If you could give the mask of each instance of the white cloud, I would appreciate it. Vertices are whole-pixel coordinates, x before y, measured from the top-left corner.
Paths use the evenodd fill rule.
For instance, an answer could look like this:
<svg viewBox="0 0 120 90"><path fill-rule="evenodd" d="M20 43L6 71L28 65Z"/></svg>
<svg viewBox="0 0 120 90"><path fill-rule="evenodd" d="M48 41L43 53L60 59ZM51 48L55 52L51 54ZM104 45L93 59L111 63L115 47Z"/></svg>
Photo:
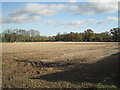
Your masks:
<svg viewBox="0 0 120 90"><path fill-rule="evenodd" d="M33 20L37 21L40 20L40 16L33 16L33 18L32 16Z"/></svg>
<svg viewBox="0 0 120 90"><path fill-rule="evenodd" d="M77 15L90 15L102 13L113 13L117 12L118 8L117 10L117 3L115 2L116 3L107 2L103 2L99 1L101 2L88 2L83 4L79 3L78 5L74 5L70 4L71 5L59 4L50 4L52 5L44 4L32 3L28 3L21 8L19 8L12 12L8 15L3 18L3 23L21 23L33 21L37 21L41 20L41 17L44 16L51 17L58 13L62 10L66 12L66 13L70 12L68 13L73 13ZM76 0L69 0L72 2L76 2ZM58 24L59 26L59 21ZM101 22L103 22L102 20Z"/></svg>
<svg viewBox="0 0 120 90"><path fill-rule="evenodd" d="M65 28L70 28L81 27L85 27L95 25L99 25L108 24L109 23L118 21L118 18L117 17L109 16L104 20L100 20L98 21L93 19L81 20L75 20L64 22L66 21L57 21L49 20L45 23L51 25L55 27L60 27L61 26Z"/></svg>
<svg viewBox="0 0 120 90"><path fill-rule="evenodd" d="M49 20L45 23L48 24L54 24L54 21L53 20Z"/></svg>
<svg viewBox="0 0 120 90"><path fill-rule="evenodd" d="M21 23L25 22L36 21L40 20L41 16L49 16L49 17L54 15L58 13L58 12L64 8L64 5L60 4L58 5L54 4L50 5L44 4L33 3L29 3L27 4L22 8L17 9L9 14L9 15L3 18L3 23Z"/></svg>
<svg viewBox="0 0 120 90"><path fill-rule="evenodd" d="M0 26L2 23L2 16L0 14Z"/></svg>
<svg viewBox="0 0 120 90"><path fill-rule="evenodd" d="M8 18L10 17L3 18L3 23L13 23L11 22L18 23L27 22L28 20L27 21L27 16L23 14L24 15L16 16L18 17L14 17Z"/></svg>
<svg viewBox="0 0 120 90"><path fill-rule="evenodd" d="M28 3L25 7L25 11L29 13L32 13L33 15L33 13L38 15L51 16L52 16L58 13L58 11L63 9L64 7L65 6L61 4L57 5L53 4L52 5L42 4L32 3Z"/></svg>
<svg viewBox="0 0 120 90"><path fill-rule="evenodd" d="M71 7L67 9L67 11L72 12L78 15L90 15L102 13L114 13L118 11L118 3L116 2L103 2L99 1L101 2L89 2L85 4L81 4L81 3L77 6L71 6Z"/></svg>
<svg viewBox="0 0 120 90"><path fill-rule="evenodd" d="M79 0L69 0L70 3L74 3L78 1Z"/></svg>
<svg viewBox="0 0 120 90"><path fill-rule="evenodd" d="M118 18L116 17L108 16L107 19L109 22L116 21L118 21Z"/></svg>
<svg viewBox="0 0 120 90"><path fill-rule="evenodd" d="M99 0L99 2L117 2L118 4L119 0ZM98 0L87 0L87 2L98 2Z"/></svg>
<svg viewBox="0 0 120 90"><path fill-rule="evenodd" d="M24 14L22 15L18 15L15 17L3 17L3 22L1 23L21 23L33 21L37 21L40 20L40 16L31 16Z"/></svg>
<svg viewBox="0 0 120 90"><path fill-rule="evenodd" d="M90 25L93 25L95 20L93 19L88 19L84 21L76 20L74 20L68 23L64 24L64 27L67 28L82 27Z"/></svg>
<svg viewBox="0 0 120 90"><path fill-rule="evenodd" d="M66 21L60 21L56 20L58 21L51 20L47 20L46 23L47 25L51 25L55 27L64 26L65 22Z"/></svg>
<svg viewBox="0 0 120 90"><path fill-rule="evenodd" d="M109 16L105 19L107 20L101 20L96 23L100 25L103 24L108 24L109 23L118 21L118 18L117 17Z"/></svg>
<svg viewBox="0 0 120 90"><path fill-rule="evenodd" d="M89 4L92 9L97 13L114 13L118 11L118 3L114 2L90 2Z"/></svg>

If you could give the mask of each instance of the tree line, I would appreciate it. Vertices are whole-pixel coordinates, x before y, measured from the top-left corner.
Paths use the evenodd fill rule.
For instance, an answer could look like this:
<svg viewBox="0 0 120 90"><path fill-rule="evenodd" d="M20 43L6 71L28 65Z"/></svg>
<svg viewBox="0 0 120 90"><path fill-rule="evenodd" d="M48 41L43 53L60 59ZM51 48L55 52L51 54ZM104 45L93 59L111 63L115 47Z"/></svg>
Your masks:
<svg viewBox="0 0 120 90"><path fill-rule="evenodd" d="M19 29L9 30L11 29L6 30L0 34L0 35L2 38L2 42L39 42L54 41L52 42L59 41L70 41L79 42L83 41L88 42L112 42L114 41L119 42L120 40L120 28L112 28L114 29L109 29L111 30L106 32L100 33L94 33L94 31L90 29L88 29L81 33L77 33L77 32L75 33L73 32L60 34L59 32L56 36L43 36L39 34L41 33L37 30L32 30L26 31L28 30Z"/></svg>

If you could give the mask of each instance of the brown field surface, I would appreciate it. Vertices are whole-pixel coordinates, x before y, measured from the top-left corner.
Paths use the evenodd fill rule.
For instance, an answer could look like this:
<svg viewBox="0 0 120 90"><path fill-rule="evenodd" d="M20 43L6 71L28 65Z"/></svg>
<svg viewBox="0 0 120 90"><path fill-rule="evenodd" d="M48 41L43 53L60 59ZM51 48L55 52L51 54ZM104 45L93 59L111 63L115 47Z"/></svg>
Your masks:
<svg viewBox="0 0 120 90"><path fill-rule="evenodd" d="M2 84L3 88L55 88L85 88L89 87L100 88L115 88L119 87L118 82L117 84L118 68L118 54L119 56L118 47L118 43L116 42L32 42L34 43L28 42L30 43L2 43L2 76Z"/></svg>

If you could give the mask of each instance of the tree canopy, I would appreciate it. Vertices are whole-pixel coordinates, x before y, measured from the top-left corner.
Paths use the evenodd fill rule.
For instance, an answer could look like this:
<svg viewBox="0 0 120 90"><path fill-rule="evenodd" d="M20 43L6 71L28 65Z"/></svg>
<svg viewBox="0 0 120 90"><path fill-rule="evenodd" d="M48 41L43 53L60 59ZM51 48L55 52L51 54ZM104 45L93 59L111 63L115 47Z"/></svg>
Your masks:
<svg viewBox="0 0 120 90"><path fill-rule="evenodd" d="M17 29L11 30L9 29L1 33L0 35L2 38L2 42L37 42L52 41L52 42L55 41L72 41L77 42L81 41L94 42L92 41L97 42L101 42L114 41L118 41L116 42L120 41L120 28L113 28L112 30L111 28L109 32L95 33L94 32L92 29L88 29L81 33L80 31L80 33L76 32L77 33L73 32L60 34L59 32L56 36L43 36L39 34L41 33L37 30L29 30L29 31L21 29Z"/></svg>

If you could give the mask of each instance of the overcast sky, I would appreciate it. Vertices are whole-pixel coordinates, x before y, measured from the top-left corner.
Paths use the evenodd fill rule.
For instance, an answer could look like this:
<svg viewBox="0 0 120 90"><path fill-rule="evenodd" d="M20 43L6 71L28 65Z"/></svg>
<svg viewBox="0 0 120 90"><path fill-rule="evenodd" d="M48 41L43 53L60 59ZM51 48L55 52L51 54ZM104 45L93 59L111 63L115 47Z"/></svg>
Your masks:
<svg viewBox="0 0 120 90"><path fill-rule="evenodd" d="M112 28L118 27L118 3L114 2L76 2L76 0L72 0L70 0L75 2L72 2L48 2L26 2L3 2L2 5L2 20L3 18L2 25L2 30L11 29L22 29L31 30L29 29L39 30L42 36L43 35L50 36L55 35L59 32L63 33L64 32L82 32L87 29L91 29L96 32L98 33L110 30Z"/></svg>

